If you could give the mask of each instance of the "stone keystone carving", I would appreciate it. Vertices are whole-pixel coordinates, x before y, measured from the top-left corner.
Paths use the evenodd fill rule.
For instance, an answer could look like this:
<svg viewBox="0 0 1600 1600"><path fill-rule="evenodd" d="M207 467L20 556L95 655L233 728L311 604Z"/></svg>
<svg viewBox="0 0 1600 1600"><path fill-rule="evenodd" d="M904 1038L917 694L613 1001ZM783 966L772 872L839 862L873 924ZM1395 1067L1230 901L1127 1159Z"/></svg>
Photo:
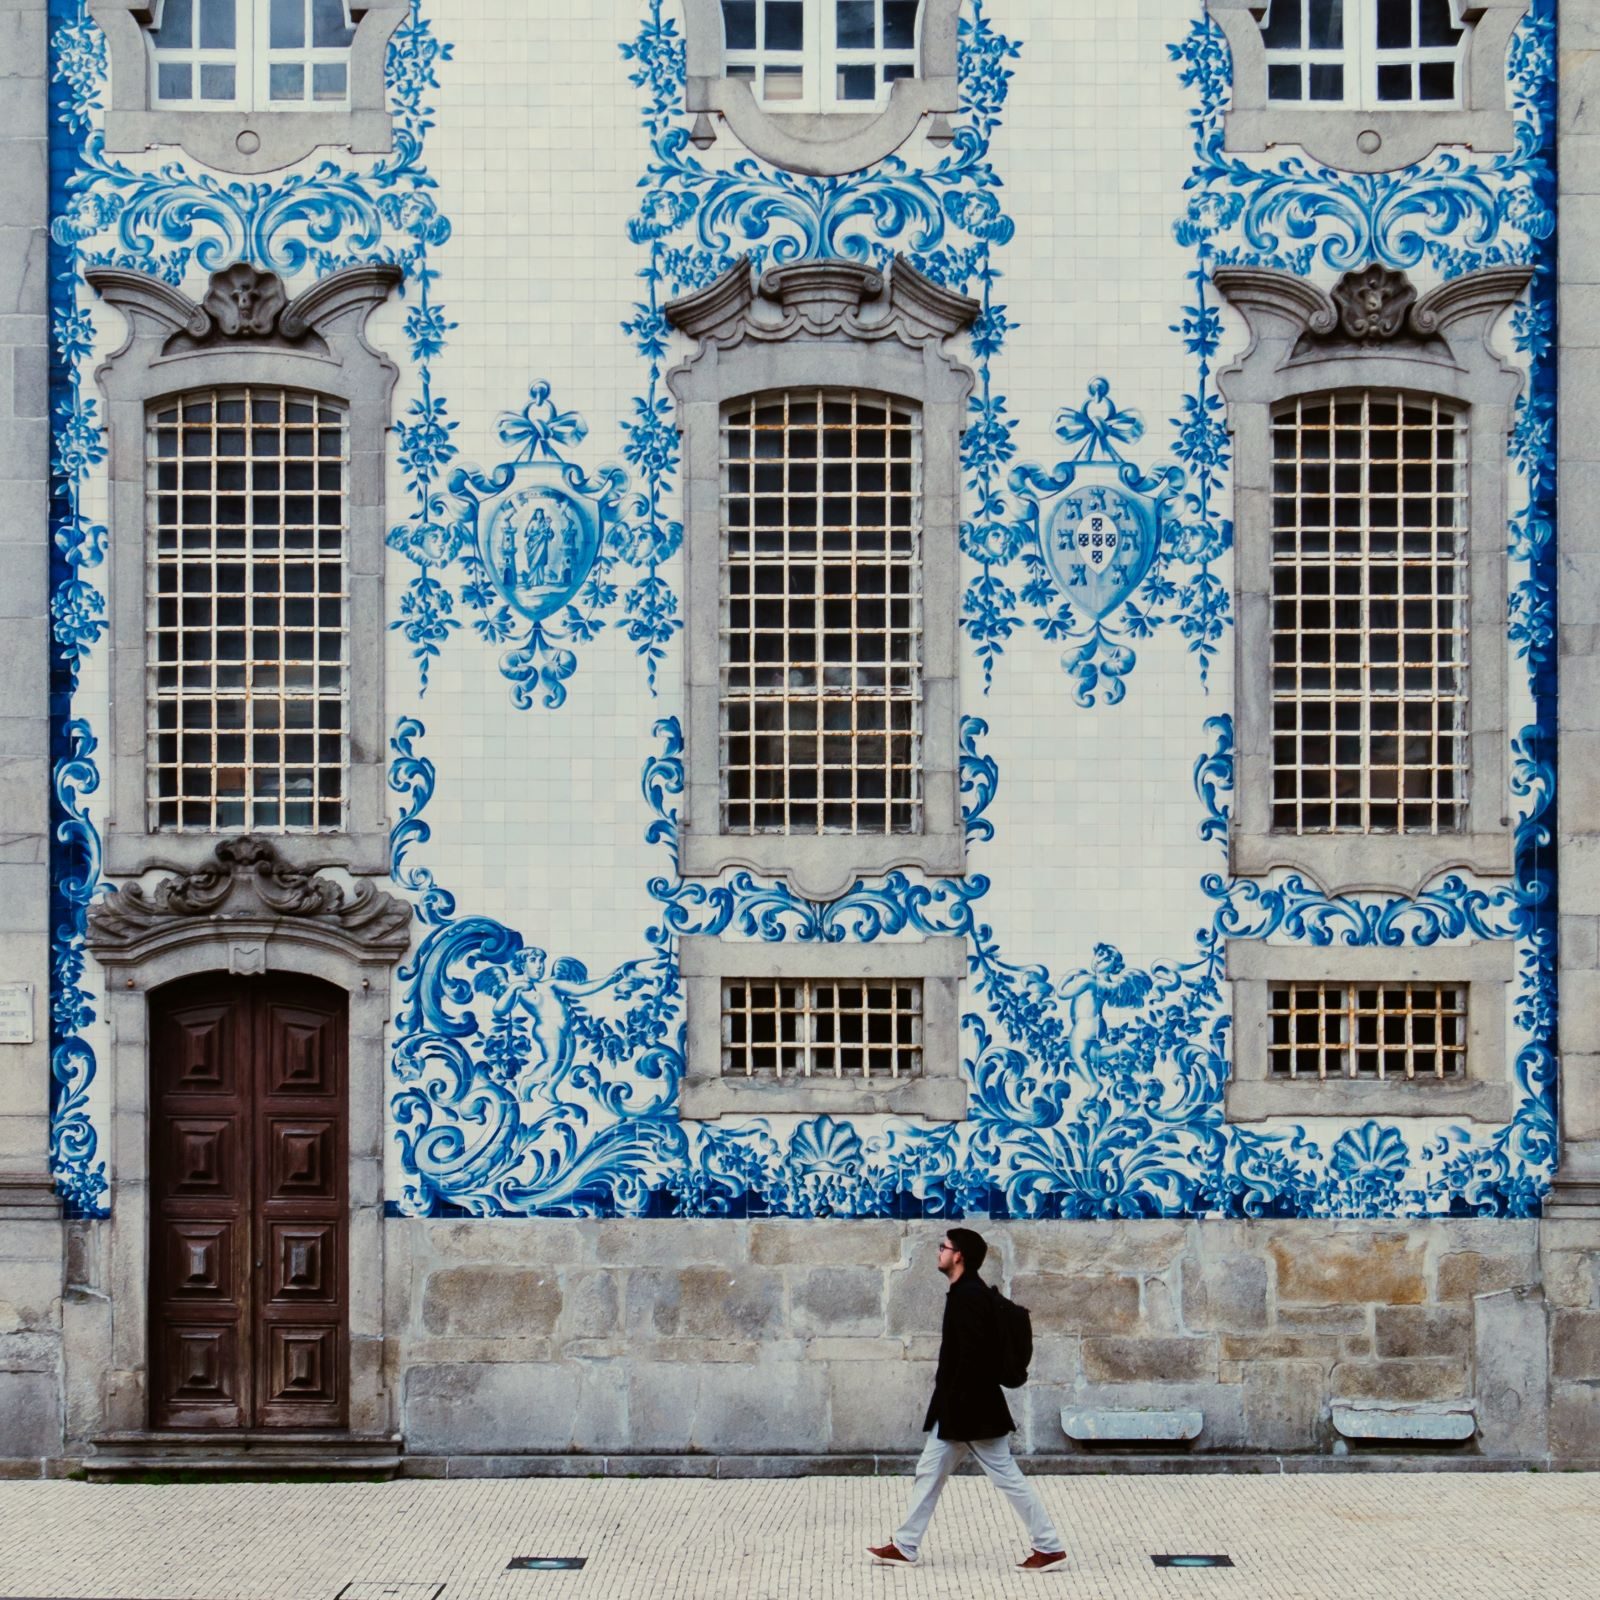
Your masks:
<svg viewBox="0 0 1600 1600"><path fill-rule="evenodd" d="M280 314L287 305L287 296L281 280L275 273L259 270L248 262L242 261L212 274L209 288L201 303L218 333L228 337L268 337L274 332Z"/></svg>
<svg viewBox="0 0 1600 1600"><path fill-rule="evenodd" d="M287 922L369 955L398 957L409 945L411 914L408 904L365 880L349 887L317 872L299 869L284 859L272 838L243 834L217 843L211 860L193 870L162 879L149 890L132 883L98 901L88 913L88 945L102 961L139 959L148 949L176 937L257 932L267 937Z"/></svg>
<svg viewBox="0 0 1600 1600"><path fill-rule="evenodd" d="M1346 272L1331 291L1339 329L1346 338L1357 341L1394 339L1405 331L1418 299L1418 293L1404 273L1375 263L1363 269ZM1319 319L1313 319L1312 331L1319 334L1332 331L1318 325Z"/></svg>

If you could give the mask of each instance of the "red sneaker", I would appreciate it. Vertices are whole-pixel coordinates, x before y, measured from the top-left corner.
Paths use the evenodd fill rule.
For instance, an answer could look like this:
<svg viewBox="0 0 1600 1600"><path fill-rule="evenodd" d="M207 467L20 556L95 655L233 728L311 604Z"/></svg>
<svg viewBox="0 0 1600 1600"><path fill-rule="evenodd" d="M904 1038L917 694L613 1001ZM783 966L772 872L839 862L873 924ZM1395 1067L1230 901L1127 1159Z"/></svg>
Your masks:
<svg viewBox="0 0 1600 1600"><path fill-rule="evenodd" d="M877 1561L884 1564L915 1564L914 1558L908 1556L891 1542L879 1547L868 1547L868 1553Z"/></svg>
<svg viewBox="0 0 1600 1600"><path fill-rule="evenodd" d="M1025 1560L1018 1564L1021 1570L1030 1571L1044 1571L1054 1569L1067 1561L1066 1551L1046 1552L1035 1549Z"/></svg>

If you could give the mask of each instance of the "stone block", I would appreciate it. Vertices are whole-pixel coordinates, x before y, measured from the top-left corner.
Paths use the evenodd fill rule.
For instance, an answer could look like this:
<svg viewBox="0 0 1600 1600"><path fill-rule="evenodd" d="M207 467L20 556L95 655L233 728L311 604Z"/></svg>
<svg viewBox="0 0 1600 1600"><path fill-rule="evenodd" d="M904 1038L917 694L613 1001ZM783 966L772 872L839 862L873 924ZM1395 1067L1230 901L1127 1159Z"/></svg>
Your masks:
<svg viewBox="0 0 1600 1600"><path fill-rule="evenodd" d="M734 1270L712 1266L634 1270L628 1274L625 1319L629 1334L664 1338L760 1340L781 1332L783 1323L783 1288L781 1275L774 1269L746 1266Z"/></svg>
<svg viewBox="0 0 1600 1600"><path fill-rule="evenodd" d="M1332 1370L1329 1389L1337 1400L1376 1400L1404 1402L1466 1398L1471 1393L1465 1363L1441 1359L1379 1360L1367 1362L1342 1362Z"/></svg>
<svg viewBox="0 0 1600 1600"><path fill-rule="evenodd" d="M1306 1451L1318 1445L1326 1404L1327 1369L1320 1363L1292 1360L1254 1362L1246 1366L1241 1379L1246 1448L1269 1451Z"/></svg>
<svg viewBox="0 0 1600 1600"><path fill-rule="evenodd" d="M1066 1440L1061 1430L1060 1410L1069 1409L1196 1411L1203 1415L1204 1425L1195 1446L1197 1452L1254 1448L1243 1410L1241 1386L1207 1381L1169 1382L1098 1383L1085 1381L1070 1387L1042 1386L1039 1395L1056 1400L1055 1415L1037 1415L1032 1447L1038 1450L1060 1449ZM1039 1411L1032 1382L1024 1393L1030 1406Z"/></svg>
<svg viewBox="0 0 1600 1600"><path fill-rule="evenodd" d="M669 1263L676 1265L705 1264L736 1266L747 1262L750 1224L735 1221L708 1219L646 1219L642 1220L612 1220L586 1226L592 1230L594 1258L602 1263L648 1266Z"/></svg>
<svg viewBox="0 0 1600 1600"><path fill-rule="evenodd" d="M913 1336L937 1336L941 1327L944 1299L948 1286L937 1272L912 1266L888 1275L885 1290L885 1318L887 1331L892 1335Z"/></svg>
<svg viewBox="0 0 1600 1600"><path fill-rule="evenodd" d="M1550 1320L1550 1343L1551 1377L1556 1381L1600 1380L1600 1310L1584 1310L1561 1308L1552 1312Z"/></svg>
<svg viewBox="0 0 1600 1600"><path fill-rule="evenodd" d="M1555 1382L1551 1384L1549 1407L1549 1448L1552 1461L1558 1465L1584 1464L1591 1467L1600 1462L1600 1386L1589 1384L1568 1384Z"/></svg>
<svg viewBox="0 0 1600 1600"><path fill-rule="evenodd" d="M1011 1297L1029 1308L1036 1333L1132 1333L1141 1327L1140 1283L1136 1277L1103 1274L1070 1276L1047 1271L1016 1275L1011 1283Z"/></svg>
<svg viewBox="0 0 1600 1600"><path fill-rule="evenodd" d="M587 1258L586 1229L592 1226L567 1219L530 1219L481 1221L463 1220L396 1221L391 1224L404 1230L405 1239L417 1254L465 1264L513 1264L539 1269L583 1261Z"/></svg>
<svg viewBox="0 0 1600 1600"><path fill-rule="evenodd" d="M0 1371L0 1459L33 1460L60 1454L63 1446L61 1394L58 1376L52 1371Z"/></svg>
<svg viewBox="0 0 1600 1600"><path fill-rule="evenodd" d="M715 1452L820 1452L827 1448L829 1434L828 1375L819 1365L762 1361L756 1365L723 1367L702 1381L691 1448Z"/></svg>
<svg viewBox="0 0 1600 1600"><path fill-rule="evenodd" d="M1441 1301L1465 1301L1479 1295L1511 1289L1530 1281L1526 1267L1516 1258L1487 1255L1477 1251L1461 1251L1443 1256L1437 1263L1437 1299Z"/></svg>
<svg viewBox="0 0 1600 1600"><path fill-rule="evenodd" d="M40 1330L58 1327L62 1281L60 1254L53 1260L9 1260L0 1276L0 1333Z"/></svg>
<svg viewBox="0 0 1600 1600"><path fill-rule="evenodd" d="M1087 1337L1081 1342L1084 1376L1095 1382L1120 1382L1144 1380L1175 1381L1215 1379L1217 1372L1217 1349L1214 1339L1190 1338Z"/></svg>
<svg viewBox="0 0 1600 1600"><path fill-rule="evenodd" d="M617 1449L627 1445L626 1372L622 1366L545 1363L455 1363L413 1367L406 1375L403 1399L408 1446L422 1453L475 1454Z"/></svg>
<svg viewBox="0 0 1600 1600"><path fill-rule="evenodd" d="M1003 1236L1010 1249L1012 1274L1051 1272L1069 1276L1161 1272L1172 1266L1183 1252L1196 1224L1142 1219L1113 1222L1077 1222L1068 1227L1056 1222L1012 1224Z"/></svg>
<svg viewBox="0 0 1600 1600"><path fill-rule="evenodd" d="M859 1451L877 1453L920 1451L925 1441L921 1428L933 1386L933 1365L900 1361L868 1365L854 1362L830 1364L828 1371L831 1435L828 1446L835 1451Z"/></svg>
<svg viewBox="0 0 1600 1600"><path fill-rule="evenodd" d="M561 1340L598 1340L620 1332L623 1274L617 1271L576 1268L560 1274L560 1314L557 1330Z"/></svg>
<svg viewBox="0 0 1600 1600"><path fill-rule="evenodd" d="M832 1220L825 1229L808 1220L771 1219L749 1224L749 1259L762 1265L869 1266L896 1266L902 1261L906 1230L901 1223L877 1220ZM911 1236L918 1240L936 1224L929 1224Z"/></svg>
<svg viewBox="0 0 1600 1600"><path fill-rule="evenodd" d="M796 1332L830 1335L873 1335L884 1331L884 1274L880 1267L840 1266L812 1269L790 1280L791 1322Z"/></svg>
<svg viewBox="0 0 1600 1600"><path fill-rule="evenodd" d="M630 1449L646 1451L687 1451L693 1439L702 1381L715 1384L725 1369L689 1363L629 1360L626 1365Z"/></svg>
<svg viewBox="0 0 1600 1600"><path fill-rule="evenodd" d="M1531 1460L1546 1453L1548 1432L1548 1346L1545 1308L1540 1290L1521 1288L1481 1295L1473 1305L1475 1393L1483 1452L1495 1457Z"/></svg>
<svg viewBox="0 0 1600 1600"><path fill-rule="evenodd" d="M1386 1358L1435 1357L1465 1359L1471 1350L1472 1316L1464 1307L1399 1307L1381 1306L1375 1309L1374 1348L1377 1356Z"/></svg>
<svg viewBox="0 0 1600 1600"><path fill-rule="evenodd" d="M1061 1412L1061 1428L1068 1438L1078 1443L1103 1445L1117 1443L1157 1444L1179 1444L1197 1439L1205 1418L1200 1410L1123 1409L1066 1407Z"/></svg>
<svg viewBox="0 0 1600 1600"><path fill-rule="evenodd" d="M1181 1266L1183 1323L1188 1332L1245 1332L1264 1329L1268 1326L1268 1272L1266 1260L1258 1256L1235 1255L1199 1261L1187 1257Z"/></svg>
<svg viewBox="0 0 1600 1600"><path fill-rule="evenodd" d="M1542 1264L1542 1286L1545 1299L1550 1305L1579 1309L1600 1308L1600 1252L1568 1250L1551 1250L1545 1254Z"/></svg>
<svg viewBox="0 0 1600 1600"><path fill-rule="evenodd" d="M1405 1233L1371 1231L1330 1233L1304 1224L1290 1235L1274 1238L1268 1247L1275 1263L1277 1298L1281 1306L1285 1302L1339 1307L1374 1302L1388 1304L1422 1304L1426 1298L1424 1271L1425 1239Z"/></svg>
<svg viewBox="0 0 1600 1600"><path fill-rule="evenodd" d="M1293 1335L1278 1333L1262 1336L1222 1335L1219 1340L1219 1356L1224 1361L1248 1363L1293 1360L1319 1362L1326 1370L1348 1351L1349 1339L1329 1334L1311 1334Z"/></svg>
<svg viewBox="0 0 1600 1600"><path fill-rule="evenodd" d="M554 1332L562 1306L562 1291L554 1274L516 1267L480 1265L442 1268L427 1275L421 1318L426 1331L437 1336L547 1338Z"/></svg>

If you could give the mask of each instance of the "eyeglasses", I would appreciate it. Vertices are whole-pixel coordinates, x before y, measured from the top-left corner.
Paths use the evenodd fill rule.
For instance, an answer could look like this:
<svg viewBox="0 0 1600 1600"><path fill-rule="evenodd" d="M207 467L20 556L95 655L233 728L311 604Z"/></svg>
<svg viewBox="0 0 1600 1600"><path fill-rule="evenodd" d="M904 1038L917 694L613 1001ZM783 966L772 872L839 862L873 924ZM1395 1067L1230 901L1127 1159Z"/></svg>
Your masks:
<svg viewBox="0 0 1600 1600"><path fill-rule="evenodd" d="M946 1252L954 1252L954 1247L946 1242L941 1242L938 1248L941 1253Z"/></svg>

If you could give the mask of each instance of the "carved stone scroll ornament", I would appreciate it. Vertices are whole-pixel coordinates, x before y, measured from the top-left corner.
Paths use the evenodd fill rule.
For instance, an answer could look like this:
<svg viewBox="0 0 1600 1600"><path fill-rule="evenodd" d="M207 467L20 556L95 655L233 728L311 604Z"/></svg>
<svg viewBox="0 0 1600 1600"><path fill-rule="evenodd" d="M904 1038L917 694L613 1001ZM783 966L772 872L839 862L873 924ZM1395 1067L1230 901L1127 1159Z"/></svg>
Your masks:
<svg viewBox="0 0 1600 1600"><path fill-rule="evenodd" d="M162 879L148 890L135 883L113 891L89 909L88 946L103 960L134 957L136 948L168 941L165 936L187 931L234 935L248 928L269 934L286 923L372 956L399 957L410 943L410 906L366 880L347 886L317 871L304 871L285 860L273 839L257 835L243 835L218 842L211 859L195 869Z"/></svg>
<svg viewBox="0 0 1600 1600"><path fill-rule="evenodd" d="M84 278L106 300L128 316L136 337L153 335L163 340L163 356L245 342L266 342L324 352L327 327L354 308L363 318L387 298L404 274L388 262L346 267L320 280L291 301L278 274L239 261L212 274L207 292L198 304L182 292L144 273L121 268L90 268Z"/></svg>
<svg viewBox="0 0 1600 1600"><path fill-rule="evenodd" d="M1336 314L1338 330L1348 339L1358 341L1394 339L1406 331L1418 299L1417 291L1403 272L1375 263L1362 269L1346 272L1333 287L1331 295ZM1325 313L1313 319L1312 332L1319 334L1334 331L1319 325L1326 320Z"/></svg>

